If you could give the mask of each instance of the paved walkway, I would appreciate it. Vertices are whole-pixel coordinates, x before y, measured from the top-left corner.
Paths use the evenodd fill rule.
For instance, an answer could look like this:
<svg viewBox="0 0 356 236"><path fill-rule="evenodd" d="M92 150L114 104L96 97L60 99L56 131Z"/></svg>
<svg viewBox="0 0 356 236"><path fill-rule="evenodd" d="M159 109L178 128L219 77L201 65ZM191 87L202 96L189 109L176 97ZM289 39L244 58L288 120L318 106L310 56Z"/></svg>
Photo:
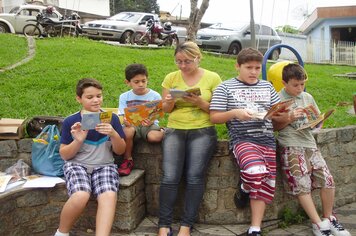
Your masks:
<svg viewBox="0 0 356 236"><path fill-rule="evenodd" d="M192 236L236 236L245 235L248 225L243 224L233 225L218 225L196 224L192 233ZM309 222L301 225L293 225L285 229L278 229L278 221L273 221L264 223L263 231L265 232L264 236L312 236L311 225ZM352 235L356 236L356 202L334 209L339 219ZM117 233L111 235L113 236L152 236L157 234L157 218L153 217L146 217L138 227L131 234L121 234ZM73 232L70 236L91 236L96 235L90 230L87 232ZM178 224L173 225L174 235L177 235L178 228Z"/></svg>

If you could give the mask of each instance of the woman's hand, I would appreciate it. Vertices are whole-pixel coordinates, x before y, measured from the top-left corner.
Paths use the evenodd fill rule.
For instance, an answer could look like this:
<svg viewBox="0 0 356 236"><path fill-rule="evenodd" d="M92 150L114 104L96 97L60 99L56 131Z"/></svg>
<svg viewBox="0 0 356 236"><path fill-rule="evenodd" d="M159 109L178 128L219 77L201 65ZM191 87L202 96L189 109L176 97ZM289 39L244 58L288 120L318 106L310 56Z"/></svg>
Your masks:
<svg viewBox="0 0 356 236"><path fill-rule="evenodd" d="M171 94L168 93L170 92L166 89L163 89L163 99L164 97L162 107L164 112L169 113L172 111L175 105L175 101Z"/></svg>
<svg viewBox="0 0 356 236"><path fill-rule="evenodd" d="M195 105L199 105L202 101L202 98L201 97L194 94L190 94L186 96L184 96L182 97L184 101L191 103Z"/></svg>

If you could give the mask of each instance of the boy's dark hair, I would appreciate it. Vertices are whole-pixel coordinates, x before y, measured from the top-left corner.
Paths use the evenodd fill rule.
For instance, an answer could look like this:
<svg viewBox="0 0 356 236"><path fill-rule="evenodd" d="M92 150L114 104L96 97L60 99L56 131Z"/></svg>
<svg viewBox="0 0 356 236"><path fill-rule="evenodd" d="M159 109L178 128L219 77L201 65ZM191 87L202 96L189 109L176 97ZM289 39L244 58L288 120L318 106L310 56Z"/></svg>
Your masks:
<svg viewBox="0 0 356 236"><path fill-rule="evenodd" d="M242 49L238 54L237 57L237 63L240 65L248 62L255 61L262 63L263 59L263 57L262 53L257 50L253 48L249 47L249 48Z"/></svg>
<svg viewBox="0 0 356 236"><path fill-rule="evenodd" d="M133 78L137 75L146 75L144 76L148 77L148 73L146 67L142 64L131 64L127 66L125 70L125 76L126 80L130 81Z"/></svg>
<svg viewBox="0 0 356 236"><path fill-rule="evenodd" d="M76 88L76 94L78 97L82 97L84 90L85 89L89 87L94 87L100 90L102 90L102 86L99 81L95 80L97 79L89 78L83 78L78 81Z"/></svg>
<svg viewBox="0 0 356 236"><path fill-rule="evenodd" d="M307 78L306 72L305 71L301 65L295 63L291 63L285 66L284 67L282 73L282 78L287 84L288 82L288 81L292 79L301 80L306 80Z"/></svg>

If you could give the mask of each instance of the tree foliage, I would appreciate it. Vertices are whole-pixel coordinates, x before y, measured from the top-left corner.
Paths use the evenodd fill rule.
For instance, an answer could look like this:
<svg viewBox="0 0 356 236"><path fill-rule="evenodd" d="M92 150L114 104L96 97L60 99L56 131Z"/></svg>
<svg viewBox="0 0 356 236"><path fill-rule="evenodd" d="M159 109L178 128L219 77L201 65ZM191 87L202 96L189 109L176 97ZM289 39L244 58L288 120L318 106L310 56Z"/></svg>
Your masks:
<svg viewBox="0 0 356 236"><path fill-rule="evenodd" d="M200 26L201 21L206 11L209 6L209 0L203 0L200 6L200 8L198 8L198 0L190 0L191 4L191 10L189 18L189 24L187 30L187 40L191 41L195 41L197 32Z"/></svg>
<svg viewBox="0 0 356 236"><path fill-rule="evenodd" d="M299 34L299 30L296 27L288 25L283 25L285 26L278 26L276 29L277 32L283 32L293 34Z"/></svg>
<svg viewBox="0 0 356 236"><path fill-rule="evenodd" d="M158 14L159 12L159 5L157 4L157 0L110 0L110 14L113 15L124 11L145 12L149 13L153 12Z"/></svg>

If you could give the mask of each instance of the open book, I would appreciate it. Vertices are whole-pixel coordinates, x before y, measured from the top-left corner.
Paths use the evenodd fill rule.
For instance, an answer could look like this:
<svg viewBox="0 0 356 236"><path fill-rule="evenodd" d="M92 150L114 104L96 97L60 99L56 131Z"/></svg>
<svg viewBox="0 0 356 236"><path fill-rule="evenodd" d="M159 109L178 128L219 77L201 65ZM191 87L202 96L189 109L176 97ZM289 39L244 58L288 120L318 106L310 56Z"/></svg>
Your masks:
<svg viewBox="0 0 356 236"><path fill-rule="evenodd" d="M105 111L101 112L84 112L82 115L81 128L82 130L86 130L95 129L96 125L100 124L101 123L110 123L111 121L112 115L112 111Z"/></svg>
<svg viewBox="0 0 356 236"><path fill-rule="evenodd" d="M5 191L8 184L12 177L12 175L0 175L0 193L1 193Z"/></svg>
<svg viewBox="0 0 356 236"><path fill-rule="evenodd" d="M143 120L147 119L153 122L164 115L164 113L162 109L162 100L157 100L153 101L147 102L146 103L138 105L125 108L124 111L126 120L131 124L135 126L137 126L141 125Z"/></svg>
<svg viewBox="0 0 356 236"><path fill-rule="evenodd" d="M252 113L252 117L256 119L271 119L274 114L285 112L289 112L292 106L295 102L294 99L290 99L278 103L274 105L266 112L254 112Z"/></svg>
<svg viewBox="0 0 356 236"><path fill-rule="evenodd" d="M202 95L201 94L201 92L200 88L192 88L190 89L184 90L174 89L170 89L170 94L171 94L173 98L180 98L184 96L188 96L192 94L194 94L198 96Z"/></svg>
<svg viewBox="0 0 356 236"><path fill-rule="evenodd" d="M308 128L313 128L317 127L317 126L331 115L335 110L333 109L331 109L324 113L320 114L318 112L314 106L313 105L309 105L303 109L305 114L305 119L306 117L307 122L305 123L296 130L302 130Z"/></svg>

